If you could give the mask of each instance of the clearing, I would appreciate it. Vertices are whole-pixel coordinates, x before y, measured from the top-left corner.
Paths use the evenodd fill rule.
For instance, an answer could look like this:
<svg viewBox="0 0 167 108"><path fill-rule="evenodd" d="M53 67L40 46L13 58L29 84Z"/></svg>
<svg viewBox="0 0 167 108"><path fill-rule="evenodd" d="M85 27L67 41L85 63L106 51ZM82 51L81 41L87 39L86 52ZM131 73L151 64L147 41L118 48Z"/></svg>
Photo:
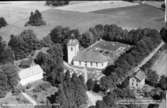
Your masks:
<svg viewBox="0 0 167 108"><path fill-rule="evenodd" d="M160 76L163 75L167 76L167 50L165 50L161 52L158 58L155 62L152 67L152 70L154 70L158 73L156 74L159 74Z"/></svg>
<svg viewBox="0 0 167 108"><path fill-rule="evenodd" d="M135 28L137 27L141 28L145 27L156 28L161 28L163 24L164 18L164 12L160 9L149 5L142 4L138 5L129 7L125 7L114 9L110 8L112 9L107 9L96 11L94 11L94 13L99 14L106 14L112 16L113 16L118 20L119 20L121 24L127 25L131 26Z"/></svg>

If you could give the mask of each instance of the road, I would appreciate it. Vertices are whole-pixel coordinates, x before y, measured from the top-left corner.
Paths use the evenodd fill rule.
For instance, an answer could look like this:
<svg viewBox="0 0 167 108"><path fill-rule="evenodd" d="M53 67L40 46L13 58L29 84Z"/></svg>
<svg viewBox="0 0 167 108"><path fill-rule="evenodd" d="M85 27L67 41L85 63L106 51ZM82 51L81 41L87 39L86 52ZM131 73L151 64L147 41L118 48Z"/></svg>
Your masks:
<svg viewBox="0 0 167 108"><path fill-rule="evenodd" d="M163 42L161 42L148 56L142 60L142 62L137 66L133 69L133 72L136 72L145 64L154 56L165 43Z"/></svg>
<svg viewBox="0 0 167 108"><path fill-rule="evenodd" d="M21 92L22 95L31 103L35 106L36 104L37 106L37 102L30 96L24 92Z"/></svg>

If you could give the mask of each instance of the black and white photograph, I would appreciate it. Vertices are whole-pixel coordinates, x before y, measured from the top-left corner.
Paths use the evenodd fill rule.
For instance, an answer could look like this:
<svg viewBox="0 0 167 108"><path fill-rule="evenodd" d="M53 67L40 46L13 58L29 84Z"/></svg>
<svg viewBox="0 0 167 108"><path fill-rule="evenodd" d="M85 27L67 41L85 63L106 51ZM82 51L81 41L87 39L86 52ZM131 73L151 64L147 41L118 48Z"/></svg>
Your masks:
<svg viewBox="0 0 167 108"><path fill-rule="evenodd" d="M0 108L167 108L167 7L167 0L43 0L39 1L31 0L10 0L8 1L0 1Z"/></svg>

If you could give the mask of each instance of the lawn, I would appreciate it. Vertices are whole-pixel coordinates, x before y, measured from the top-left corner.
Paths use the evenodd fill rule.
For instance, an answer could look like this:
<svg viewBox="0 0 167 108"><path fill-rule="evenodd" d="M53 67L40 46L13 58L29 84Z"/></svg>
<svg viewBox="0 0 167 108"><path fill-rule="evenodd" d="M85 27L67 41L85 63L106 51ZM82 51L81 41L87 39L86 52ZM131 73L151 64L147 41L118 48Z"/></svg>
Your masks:
<svg viewBox="0 0 167 108"><path fill-rule="evenodd" d="M164 75L167 76L167 50L163 51L162 51L159 56L157 60L155 62L152 67L153 70L158 71L156 72L160 75Z"/></svg>
<svg viewBox="0 0 167 108"><path fill-rule="evenodd" d="M126 25L132 26L136 28L137 27L142 27L140 28L144 27L157 28L157 29L161 28L163 24L163 20L164 12L162 10L155 7L149 5L141 4L142 5L138 5L129 7L125 7L114 9L107 9L96 11L94 11L94 13L101 14L106 14L112 16L113 16L119 20L121 24Z"/></svg>

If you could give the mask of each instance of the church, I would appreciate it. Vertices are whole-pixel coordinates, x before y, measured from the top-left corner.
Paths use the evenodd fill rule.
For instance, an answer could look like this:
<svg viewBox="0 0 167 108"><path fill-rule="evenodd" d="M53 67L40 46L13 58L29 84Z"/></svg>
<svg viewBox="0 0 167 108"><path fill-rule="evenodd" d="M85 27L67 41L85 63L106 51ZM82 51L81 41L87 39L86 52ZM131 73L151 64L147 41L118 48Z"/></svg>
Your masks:
<svg viewBox="0 0 167 108"><path fill-rule="evenodd" d="M101 39L90 46L89 47L82 50L80 50L79 41L76 39L71 39L67 44L68 60L68 64L70 64L77 67L84 67L93 69L97 69L101 70L105 68L107 66L114 63L114 62L119 56L130 48L130 46L129 45L117 42L107 41Z"/></svg>

